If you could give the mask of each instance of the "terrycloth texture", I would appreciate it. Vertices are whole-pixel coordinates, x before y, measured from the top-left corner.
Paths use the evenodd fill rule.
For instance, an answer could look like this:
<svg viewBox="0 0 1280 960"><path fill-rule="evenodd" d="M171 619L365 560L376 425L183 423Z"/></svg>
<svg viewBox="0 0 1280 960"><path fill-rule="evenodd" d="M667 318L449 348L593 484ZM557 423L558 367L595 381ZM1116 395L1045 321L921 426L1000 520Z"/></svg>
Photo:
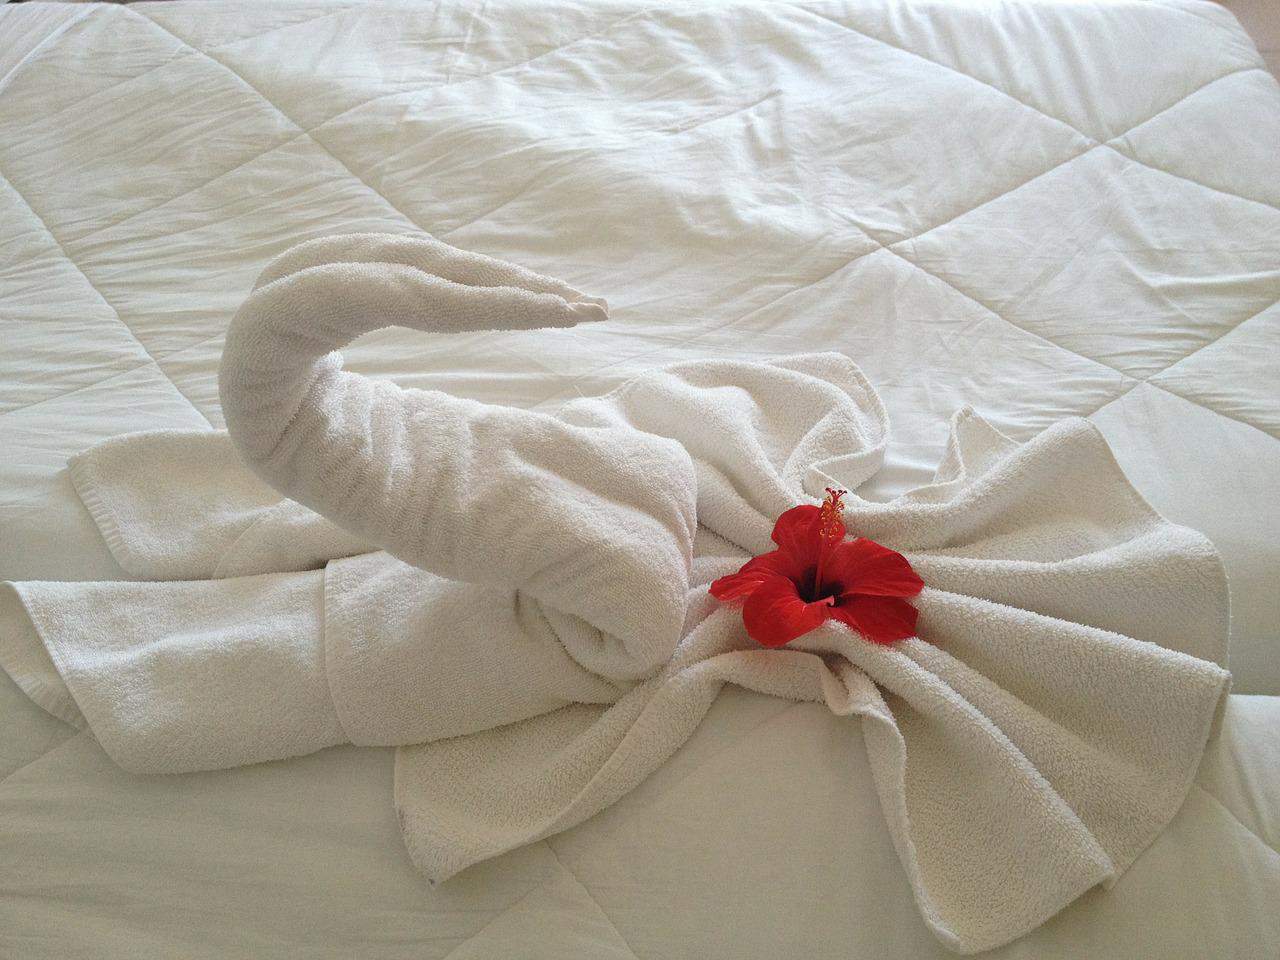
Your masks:
<svg viewBox="0 0 1280 960"><path fill-rule="evenodd" d="M246 469L226 432L154 431L112 438L70 459L69 472L77 491L118 561L133 576L151 579L205 579L317 568L332 558L368 551L366 543L293 500L282 500L276 491Z"/></svg>
<svg viewBox="0 0 1280 960"><path fill-rule="evenodd" d="M599 670L632 678L649 675L672 654L682 622L695 519L695 488L689 455L675 441L629 429L587 429L544 414L459 400L439 392L411 391L343 371L337 350L362 334L391 324L454 333L481 329L558 327L607 318L604 305L554 280L428 238L374 235L323 238L299 245L270 263L227 333L219 388L230 434L250 468L287 495L411 564L452 579L517 588L555 609L579 615L601 632L579 656Z"/></svg>
<svg viewBox="0 0 1280 960"><path fill-rule="evenodd" d="M1164 521L1131 489L1095 428L1070 420L1019 447L965 409L953 419L951 445L934 483L885 504L848 496L847 528L905 552L925 581L918 638L881 648L832 623L782 650L763 651L746 640L739 612L711 600L705 585L767 547L773 518L833 483L852 489L876 471L889 433L877 395L847 358L829 353L764 363L696 362L653 372L602 398L571 403L554 419L495 409L351 378L324 352L392 316L424 327L502 324L507 306L522 325L568 322L585 299L567 289L546 297L499 285L472 296L416 270L448 271L467 257L426 241L339 238L303 247L274 264L238 318L225 362L228 422L252 465L287 493L330 510L331 519L426 570L376 552L334 561L324 569L175 584L22 584L0 596L0 624L17 624L4 663L28 691L67 691L110 754L135 770L202 769L299 753L335 742L415 744L397 752L395 796L407 849L431 879L580 822L633 788L686 740L725 681L858 716L888 826L926 922L950 948L972 953L1031 930L1091 886L1116 878L1179 808L1225 690L1226 586L1216 554L1202 536ZM113 507L164 501L146 464L182 459L181 444L226 451L220 434L126 437L113 457L90 451L75 472L95 516L140 517L135 537L107 536L120 561L214 578L267 501L235 466L185 490L195 503L216 487L217 517L201 527L189 566L165 556L191 511ZM536 567L522 524L544 530L551 562ZM529 283L524 273L452 273L457 280ZM590 454L591 470L538 444L564 442ZM654 626L672 620L674 653L644 668L666 637ZM296 556L280 546L283 571L315 552L315 537ZM679 595L662 592L662 560L679 580ZM220 498L233 489L252 492L239 506ZM441 578L465 569L484 585ZM603 451L640 452L607 463ZM512 449L478 443L497 436Z"/></svg>

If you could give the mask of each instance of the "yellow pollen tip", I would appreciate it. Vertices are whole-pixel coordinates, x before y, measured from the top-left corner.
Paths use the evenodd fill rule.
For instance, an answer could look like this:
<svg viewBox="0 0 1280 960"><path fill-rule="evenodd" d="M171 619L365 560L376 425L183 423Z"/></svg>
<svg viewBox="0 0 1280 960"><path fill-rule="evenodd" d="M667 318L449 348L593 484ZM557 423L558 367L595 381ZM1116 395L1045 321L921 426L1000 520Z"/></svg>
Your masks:
<svg viewBox="0 0 1280 960"><path fill-rule="evenodd" d="M827 496L822 503L820 515L820 535L828 539L835 539L843 535L843 508L842 498L848 492L842 489L826 488Z"/></svg>

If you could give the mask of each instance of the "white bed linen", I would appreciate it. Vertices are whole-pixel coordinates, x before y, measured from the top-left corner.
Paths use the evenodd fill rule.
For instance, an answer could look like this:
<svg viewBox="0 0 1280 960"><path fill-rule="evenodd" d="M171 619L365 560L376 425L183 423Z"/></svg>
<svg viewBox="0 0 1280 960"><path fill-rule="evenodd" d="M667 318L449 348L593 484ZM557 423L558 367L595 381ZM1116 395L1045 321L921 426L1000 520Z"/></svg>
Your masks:
<svg viewBox="0 0 1280 960"><path fill-rule="evenodd" d="M922 482L937 464L950 412L966 401L1019 440L1070 414L1092 417L1137 485L1166 514L1211 536L1226 560L1233 593L1232 665L1238 692L1280 694L1280 208L1280 90L1229 13L1195 0L1060 3L546 4L229 2L106 7L29 3L0 10L0 579L123 577L70 488L65 458L99 439L138 428L221 426L214 375L225 325L269 257L301 239L347 230L429 231L456 244L525 263L611 300L613 320L592 329L440 338L383 330L347 352L355 368L482 399L548 408L671 360L837 348L856 359L886 398L895 432L881 494ZM311 956L443 957L928 956L940 951L918 919L877 810L860 741L823 710L727 692L693 741L634 795L579 828L429 889L411 872L390 817L390 753L349 748L228 773L137 779L113 767L90 738L45 715L0 676L0 954L28 957ZM1005 956L1267 956L1280 935L1278 700L1235 696L1183 813L1111 892L1095 891Z"/></svg>

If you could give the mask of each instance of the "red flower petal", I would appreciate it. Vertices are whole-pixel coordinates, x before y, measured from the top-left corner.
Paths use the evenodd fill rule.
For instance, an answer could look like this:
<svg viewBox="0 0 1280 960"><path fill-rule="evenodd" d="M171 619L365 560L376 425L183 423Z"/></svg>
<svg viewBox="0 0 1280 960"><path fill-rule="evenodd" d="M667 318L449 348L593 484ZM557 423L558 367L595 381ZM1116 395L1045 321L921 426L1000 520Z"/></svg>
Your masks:
<svg viewBox="0 0 1280 960"><path fill-rule="evenodd" d="M812 565L812 559L797 558L790 555L782 548L750 559L744 566L744 572L749 568L753 571L759 570L780 575L797 582L804 574L807 567Z"/></svg>
<svg viewBox="0 0 1280 960"><path fill-rule="evenodd" d="M760 583L761 577L740 571L717 579L710 586L709 591L713 597L722 602L730 602L750 595Z"/></svg>
<svg viewBox="0 0 1280 960"><path fill-rule="evenodd" d="M751 558L734 574L727 575L714 581L709 588L712 596L724 603L750 595L763 580L776 575L791 578L794 565L779 549L769 553Z"/></svg>
<svg viewBox="0 0 1280 960"><path fill-rule="evenodd" d="M748 599L743 610L743 620L749 636L765 647L780 647L821 625L827 618L832 607L822 602L806 603L798 597L794 583L782 576L773 576L761 582Z"/></svg>
<svg viewBox="0 0 1280 960"><path fill-rule="evenodd" d="M772 534L772 539L785 553L798 563L812 565L816 562L822 542L821 531L821 511L819 507L811 505L801 505L786 511L777 518ZM843 528L841 524L840 536L843 537Z"/></svg>
<svg viewBox="0 0 1280 960"><path fill-rule="evenodd" d="M832 548L825 561L824 581L841 583L842 596L908 597L917 595L923 587L923 582L903 555L869 539L860 538L855 540L841 542Z"/></svg>
<svg viewBox="0 0 1280 960"><path fill-rule="evenodd" d="M880 644L887 644L916 635L918 610L906 600L900 598L873 596L858 596L840 602L837 606L830 608L830 615L858 631L869 641Z"/></svg>

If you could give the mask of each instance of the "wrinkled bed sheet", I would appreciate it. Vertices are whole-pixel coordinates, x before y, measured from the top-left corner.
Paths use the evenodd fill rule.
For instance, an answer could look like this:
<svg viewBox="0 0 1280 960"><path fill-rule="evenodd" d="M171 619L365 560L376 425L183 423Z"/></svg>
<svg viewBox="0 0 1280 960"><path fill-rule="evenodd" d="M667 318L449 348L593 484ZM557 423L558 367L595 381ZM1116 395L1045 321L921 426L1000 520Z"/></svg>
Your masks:
<svg viewBox="0 0 1280 960"><path fill-rule="evenodd" d="M672 360L842 349L883 393L896 433L875 493L886 497L928 478L941 454L947 416L966 401L1018 440L1072 414L1096 421L1139 489L1168 517L1206 532L1224 556L1233 592L1232 665L1237 687L1187 803L1170 828L1111 891L1095 890L1036 933L993 957L1271 957L1280 938L1280 698L1280 658L1280 89L1230 14L1197 0L1072 3L551 3L253 3L231 0L106 6L31 3L0 8L0 579L124 578L70 487L65 458L102 438L141 428L222 426L214 380L224 328L265 262L290 244L329 232L418 230L558 276L612 303L609 323L567 331L438 337L382 330L347 352L353 368L485 400L549 408ZM879 813L860 737L823 709L727 690L694 740L627 800L579 827L430 888L412 870L397 839L388 751L346 748L225 773L143 779L116 769L91 739L43 713L0 675L0 954L25 957L441 957L932 956L942 952L918 918Z"/></svg>

